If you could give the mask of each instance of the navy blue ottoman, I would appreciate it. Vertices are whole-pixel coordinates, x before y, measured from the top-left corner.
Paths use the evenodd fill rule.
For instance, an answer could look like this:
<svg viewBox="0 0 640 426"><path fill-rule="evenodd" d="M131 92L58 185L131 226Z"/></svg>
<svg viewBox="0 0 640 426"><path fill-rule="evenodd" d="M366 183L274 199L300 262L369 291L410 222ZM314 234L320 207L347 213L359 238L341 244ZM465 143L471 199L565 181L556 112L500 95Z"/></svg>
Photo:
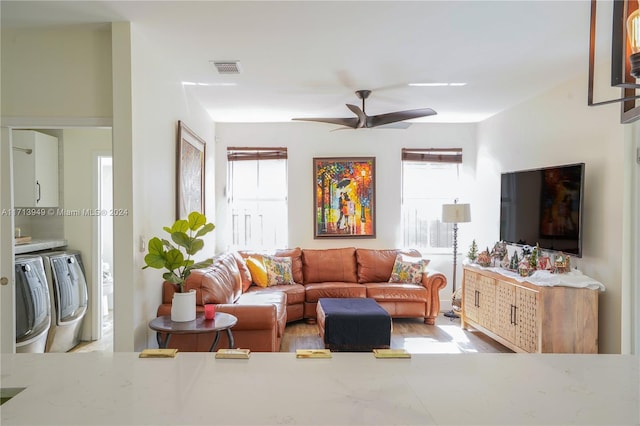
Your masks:
<svg viewBox="0 0 640 426"><path fill-rule="evenodd" d="M364 298L319 298L317 305L317 322L320 334L324 341L325 347L333 351L370 351L375 348L390 348L391 318L387 311L372 299Z"/></svg>

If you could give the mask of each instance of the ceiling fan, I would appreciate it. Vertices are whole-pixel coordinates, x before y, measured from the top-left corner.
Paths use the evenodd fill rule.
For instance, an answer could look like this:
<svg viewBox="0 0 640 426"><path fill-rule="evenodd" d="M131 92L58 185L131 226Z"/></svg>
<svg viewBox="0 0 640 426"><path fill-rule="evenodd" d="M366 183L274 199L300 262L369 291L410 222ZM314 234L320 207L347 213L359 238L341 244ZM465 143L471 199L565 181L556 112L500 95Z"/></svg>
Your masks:
<svg viewBox="0 0 640 426"><path fill-rule="evenodd" d="M345 104L356 116L351 118L294 118L292 120L320 122L341 125L355 129L362 128L371 128L416 118L430 116L438 113L430 108L415 109L368 116L365 112L365 101L371 93L371 90L357 90L355 93L362 102L362 108L351 104Z"/></svg>

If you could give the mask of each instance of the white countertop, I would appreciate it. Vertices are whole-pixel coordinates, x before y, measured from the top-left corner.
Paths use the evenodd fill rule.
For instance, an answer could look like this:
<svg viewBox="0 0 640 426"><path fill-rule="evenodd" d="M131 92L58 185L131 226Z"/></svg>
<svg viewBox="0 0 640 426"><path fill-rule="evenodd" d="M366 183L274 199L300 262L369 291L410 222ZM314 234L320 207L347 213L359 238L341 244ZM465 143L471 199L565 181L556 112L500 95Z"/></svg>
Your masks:
<svg viewBox="0 0 640 426"><path fill-rule="evenodd" d="M419 425L528 425L640 425L639 402L639 358L634 356L608 355L510 354L416 354L410 359L375 359L371 353L334 353L332 359L296 359L294 353L252 353L249 360L216 359L210 353L179 353L175 359L140 359L136 353L31 354L2 355L1 387L27 387L0 408L2 425L143 425L206 425L225 424L261 425L274 424L305 425L315 424L332 425L414 424Z"/></svg>
<svg viewBox="0 0 640 426"><path fill-rule="evenodd" d="M64 247L67 245L67 240L63 239L33 239L31 242L23 244L15 245L14 250L15 254L21 254Z"/></svg>

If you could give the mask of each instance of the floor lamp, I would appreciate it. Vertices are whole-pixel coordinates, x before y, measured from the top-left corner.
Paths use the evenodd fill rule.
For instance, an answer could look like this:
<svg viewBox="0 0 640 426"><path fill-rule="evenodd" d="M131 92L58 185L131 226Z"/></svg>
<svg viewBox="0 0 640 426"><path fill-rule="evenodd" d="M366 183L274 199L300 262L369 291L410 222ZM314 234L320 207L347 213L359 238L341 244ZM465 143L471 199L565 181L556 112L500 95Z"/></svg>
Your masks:
<svg viewBox="0 0 640 426"><path fill-rule="evenodd" d="M454 297L456 290L456 280L457 258L457 237L458 223L465 223L471 221L470 208L470 204L458 204L456 199L453 204L444 204L442 207L442 223L453 223L453 285L452 302L453 304ZM458 318L458 316L452 309L444 314L446 316L450 318Z"/></svg>

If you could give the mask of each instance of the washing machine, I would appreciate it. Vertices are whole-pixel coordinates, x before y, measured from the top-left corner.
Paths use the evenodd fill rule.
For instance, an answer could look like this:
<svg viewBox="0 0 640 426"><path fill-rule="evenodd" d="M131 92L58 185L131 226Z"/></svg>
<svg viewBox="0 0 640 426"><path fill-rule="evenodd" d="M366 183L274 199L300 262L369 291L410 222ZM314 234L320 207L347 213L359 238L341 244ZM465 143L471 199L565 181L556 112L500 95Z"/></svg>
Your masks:
<svg viewBox="0 0 640 426"><path fill-rule="evenodd" d="M66 352L78 344L82 324L87 308L87 286L84 269L80 252L75 250L41 253L47 278L51 303L51 324L47 339L45 352Z"/></svg>
<svg viewBox="0 0 640 426"><path fill-rule="evenodd" d="M51 308L49 288L42 259L40 256L26 255L15 256L15 274L16 290L15 294L16 353L45 353L47 338L51 323Z"/></svg>

